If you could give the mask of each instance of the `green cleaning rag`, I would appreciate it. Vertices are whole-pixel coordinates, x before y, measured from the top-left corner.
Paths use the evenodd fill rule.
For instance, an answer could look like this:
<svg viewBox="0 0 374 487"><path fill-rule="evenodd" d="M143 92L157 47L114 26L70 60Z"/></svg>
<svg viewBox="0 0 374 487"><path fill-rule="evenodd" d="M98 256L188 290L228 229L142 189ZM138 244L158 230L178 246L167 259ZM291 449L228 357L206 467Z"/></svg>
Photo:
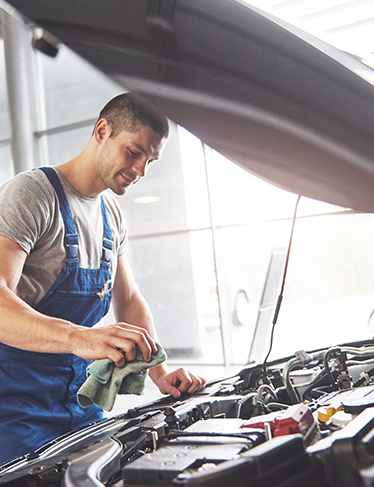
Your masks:
<svg viewBox="0 0 374 487"><path fill-rule="evenodd" d="M130 362L126 362L124 366L118 367L111 359L100 359L93 362L87 367L87 378L78 391L77 396L78 402L82 407L87 407L94 403L107 411L111 411L113 407L117 394L133 394L140 395L144 392L145 381L149 368L156 366L166 360L166 354L160 344L156 343L158 350L156 354L152 354L150 362L144 361L142 354L138 346L136 346L136 356L134 360Z"/></svg>

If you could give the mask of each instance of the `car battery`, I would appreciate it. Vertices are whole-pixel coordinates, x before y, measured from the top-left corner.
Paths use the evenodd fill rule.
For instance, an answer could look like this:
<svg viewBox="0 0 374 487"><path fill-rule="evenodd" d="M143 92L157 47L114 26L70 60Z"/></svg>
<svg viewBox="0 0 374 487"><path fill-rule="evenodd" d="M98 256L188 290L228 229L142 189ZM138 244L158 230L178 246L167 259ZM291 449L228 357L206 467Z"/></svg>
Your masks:
<svg viewBox="0 0 374 487"><path fill-rule="evenodd" d="M264 440L264 434L262 430L249 429L244 433L241 427L244 421L242 419L210 419L196 422L182 432L176 433L175 438L170 438L165 441L154 451L141 456L124 467L123 472L123 478L127 485L170 485L172 481L178 474L188 471L200 471L212 468L221 463L239 458L240 453L247 451L255 444Z"/></svg>

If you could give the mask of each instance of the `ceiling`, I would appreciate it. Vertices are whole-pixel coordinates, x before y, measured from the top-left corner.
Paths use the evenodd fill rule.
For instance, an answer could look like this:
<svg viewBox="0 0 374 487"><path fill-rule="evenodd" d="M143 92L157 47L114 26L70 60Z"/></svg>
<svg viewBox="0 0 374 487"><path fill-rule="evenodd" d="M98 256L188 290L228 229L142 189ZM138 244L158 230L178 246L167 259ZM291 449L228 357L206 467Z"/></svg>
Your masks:
<svg viewBox="0 0 374 487"><path fill-rule="evenodd" d="M374 0L243 0L243 2L253 5L297 26L309 33L321 38L332 45L342 50L358 56L366 63L374 68Z"/></svg>

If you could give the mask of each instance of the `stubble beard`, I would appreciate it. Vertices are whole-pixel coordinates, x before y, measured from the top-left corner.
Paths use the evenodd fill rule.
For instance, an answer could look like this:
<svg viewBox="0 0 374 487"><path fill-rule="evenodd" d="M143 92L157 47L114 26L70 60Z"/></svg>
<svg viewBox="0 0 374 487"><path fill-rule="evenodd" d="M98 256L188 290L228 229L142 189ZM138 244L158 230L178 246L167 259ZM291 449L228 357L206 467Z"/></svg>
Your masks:
<svg viewBox="0 0 374 487"><path fill-rule="evenodd" d="M124 171L119 171L112 175L110 171L110 165L102 161L99 161L98 166L98 175L104 185L106 189L109 189L119 196L123 195L129 190L132 185L131 183L128 184L124 183L121 174L125 174L127 178L134 180L136 177L136 175L128 174Z"/></svg>
<svg viewBox="0 0 374 487"><path fill-rule="evenodd" d="M108 177L104 179L103 180L103 181L107 188L114 192L116 195L121 196L128 192L130 188L131 185L123 185L118 182L118 178L121 178L120 173L116 173L113 177Z"/></svg>

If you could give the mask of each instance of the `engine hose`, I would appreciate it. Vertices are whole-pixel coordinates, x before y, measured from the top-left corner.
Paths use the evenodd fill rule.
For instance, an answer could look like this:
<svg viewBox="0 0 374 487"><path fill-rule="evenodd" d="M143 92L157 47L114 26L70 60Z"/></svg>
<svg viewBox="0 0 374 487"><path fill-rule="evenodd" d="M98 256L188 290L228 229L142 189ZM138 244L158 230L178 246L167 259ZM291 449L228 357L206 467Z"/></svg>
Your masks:
<svg viewBox="0 0 374 487"><path fill-rule="evenodd" d="M360 348L345 346L343 346L339 348L339 352L340 350L343 352L348 353L351 355L369 356L373 356L374 354L374 347L360 347Z"/></svg>
<svg viewBox="0 0 374 487"><path fill-rule="evenodd" d="M335 379L330 369L328 361L329 361L330 355L334 354L339 353L341 352L341 348L334 348L327 350L327 351L324 356L324 366L331 385L334 385L335 383Z"/></svg>
<svg viewBox="0 0 374 487"><path fill-rule="evenodd" d="M236 418L240 418L241 411L242 407L247 401L256 397L258 393L254 392L250 392L252 393L249 393L241 399L236 402L234 416Z"/></svg>
<svg viewBox="0 0 374 487"><path fill-rule="evenodd" d="M301 401L297 393L290 380L289 373L294 369L299 366L304 366L304 362L297 358L293 358L287 362L283 370L283 381L290 400L292 404L296 404Z"/></svg>
<svg viewBox="0 0 374 487"><path fill-rule="evenodd" d="M273 400L273 401L277 402L278 399L276 394L274 390L268 385L267 384L263 384L259 386L257 390L257 402L264 402L263 397L264 392L270 395Z"/></svg>
<svg viewBox="0 0 374 487"><path fill-rule="evenodd" d="M353 383L353 387L358 387L365 384L366 380L367 380L366 377L360 377L357 381ZM372 369L371 369L366 372L367 376L372 377L374 374L374 368Z"/></svg>
<svg viewBox="0 0 374 487"><path fill-rule="evenodd" d="M307 389L305 389L302 395L302 400L304 401L310 393L315 387L330 385L330 381L327 377L327 373L325 368L323 368L311 382L307 385Z"/></svg>
<svg viewBox="0 0 374 487"><path fill-rule="evenodd" d="M316 399L320 398L320 397L330 393L337 389L332 385L331 384L327 386L321 386L317 388L312 389L311 394L311 398Z"/></svg>
<svg viewBox="0 0 374 487"><path fill-rule="evenodd" d="M270 403L267 403L266 405L267 409L271 411L272 412L283 410L288 408L290 406L285 404L274 402Z"/></svg>

